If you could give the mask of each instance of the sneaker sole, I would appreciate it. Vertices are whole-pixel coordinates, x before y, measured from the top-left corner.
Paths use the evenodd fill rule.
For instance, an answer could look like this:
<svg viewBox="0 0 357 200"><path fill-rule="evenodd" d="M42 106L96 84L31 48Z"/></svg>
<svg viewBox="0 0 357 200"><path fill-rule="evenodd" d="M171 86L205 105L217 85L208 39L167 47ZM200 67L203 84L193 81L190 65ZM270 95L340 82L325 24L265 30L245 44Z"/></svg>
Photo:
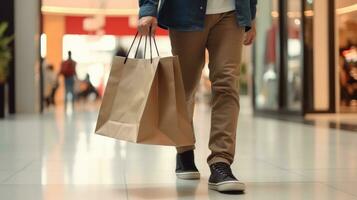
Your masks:
<svg viewBox="0 0 357 200"><path fill-rule="evenodd" d="M177 178L187 180L191 180L200 179L200 173L198 172L179 172L181 173L176 173Z"/></svg>
<svg viewBox="0 0 357 200"><path fill-rule="evenodd" d="M215 183L210 183L209 181L208 185L209 189L214 190L221 192L243 192L245 189L245 185L246 184L235 181L225 181L227 182Z"/></svg>

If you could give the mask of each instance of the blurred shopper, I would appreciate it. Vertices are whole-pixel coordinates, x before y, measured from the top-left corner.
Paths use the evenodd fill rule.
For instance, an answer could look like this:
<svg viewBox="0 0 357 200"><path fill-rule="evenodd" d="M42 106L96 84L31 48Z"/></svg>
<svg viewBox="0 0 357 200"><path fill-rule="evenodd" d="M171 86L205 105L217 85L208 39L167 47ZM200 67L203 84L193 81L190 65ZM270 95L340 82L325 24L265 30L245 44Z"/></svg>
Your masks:
<svg viewBox="0 0 357 200"><path fill-rule="evenodd" d="M126 57L127 53L127 52L123 47L119 46L118 47L115 55L117 56ZM144 52L140 49L139 48L136 56L136 58L138 58L139 59L144 57Z"/></svg>
<svg viewBox="0 0 357 200"><path fill-rule="evenodd" d="M341 52L340 56L343 61L340 63L343 63L340 68L340 80L341 90L340 88L341 94L341 104L344 106L354 106L357 102L357 51L357 47L351 45L348 49L344 50L340 50Z"/></svg>
<svg viewBox="0 0 357 200"><path fill-rule="evenodd" d="M61 64L61 68L60 75L61 73L64 77L65 85L65 97L64 95L65 103L65 107L67 106L68 98L69 93L71 96L72 106L74 106L75 96L74 89L76 78L76 63L72 58L72 52L70 51L68 51L68 59L62 62Z"/></svg>
<svg viewBox="0 0 357 200"><path fill-rule="evenodd" d="M205 49L208 48L209 58L210 79L212 83L212 107L211 130L209 145L212 154L207 159L211 172L209 180L209 188L220 191L244 191L245 184L237 180L233 174L230 166L234 160L239 103L238 81L239 77L242 45L249 45L253 43L256 34L255 23L256 8L257 0L205 0L201 1L179 0L162 0L158 11L159 0L139 0L140 10L140 17L138 29L141 35L148 35L151 27L153 35L158 25L168 29L172 47L172 53L179 56L189 112L192 120L195 92L201 76L202 69L205 63ZM201 176L194 163L194 146L177 147L176 174L178 178L187 179L197 179Z"/></svg>
<svg viewBox="0 0 357 200"><path fill-rule="evenodd" d="M51 64L47 66L44 74L45 88L44 93L46 105L48 108L51 104L55 105L54 97L58 87L58 76L54 70L54 66Z"/></svg>
<svg viewBox="0 0 357 200"><path fill-rule="evenodd" d="M119 56L124 57L126 56L127 52L123 47L119 45L117 48L115 55L115 56Z"/></svg>
<svg viewBox="0 0 357 200"><path fill-rule="evenodd" d="M93 85L90 80L90 78L89 74L86 74L86 78L82 81L81 80L81 84L82 86L80 87L81 89L77 96L79 98L77 99L82 99L86 100L91 94L94 94L96 99L98 99L100 96L97 90Z"/></svg>

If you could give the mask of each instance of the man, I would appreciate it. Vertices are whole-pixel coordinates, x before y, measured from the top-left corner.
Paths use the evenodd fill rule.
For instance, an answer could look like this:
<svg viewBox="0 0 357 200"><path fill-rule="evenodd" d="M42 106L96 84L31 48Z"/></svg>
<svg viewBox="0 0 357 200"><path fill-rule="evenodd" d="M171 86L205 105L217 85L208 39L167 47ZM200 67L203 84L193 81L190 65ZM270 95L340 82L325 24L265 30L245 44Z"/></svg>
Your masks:
<svg viewBox="0 0 357 200"><path fill-rule="evenodd" d="M159 0L139 0L140 9L138 31L143 35L148 35L151 27L153 35L158 23L159 27L168 28L172 47L172 53L179 56L189 113L192 121L194 102L194 97L197 85L200 79L205 60L205 48L209 53L209 59L210 79L212 83L212 104L211 127L209 146L212 153L207 159L211 172L209 180L209 188L220 192L229 191L244 191L246 185L236 179L231 170L230 166L234 159L236 140L236 132L239 109L239 93L238 89L239 67L241 56L241 51L243 44L248 45L252 44L255 38L256 32L254 21L255 17L257 0L161 0L160 8L158 9ZM201 176L194 163L194 146L177 147L176 168L176 174L178 178L187 179L197 179Z"/></svg>
<svg viewBox="0 0 357 200"><path fill-rule="evenodd" d="M61 63L61 67L60 74L62 74L64 76L65 84L65 97L64 95L65 101L65 108L66 108L68 100L68 94L71 94L72 106L74 106L75 95L74 92L74 87L76 76L76 63L72 58L72 52L70 51L68 51L68 59L66 60Z"/></svg>

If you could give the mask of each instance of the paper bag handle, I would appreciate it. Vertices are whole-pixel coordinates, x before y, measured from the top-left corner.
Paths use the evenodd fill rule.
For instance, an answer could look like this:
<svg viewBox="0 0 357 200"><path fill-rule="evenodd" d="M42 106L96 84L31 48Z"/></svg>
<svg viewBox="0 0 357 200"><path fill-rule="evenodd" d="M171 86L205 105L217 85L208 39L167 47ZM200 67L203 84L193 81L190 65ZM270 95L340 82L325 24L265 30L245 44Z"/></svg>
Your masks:
<svg viewBox="0 0 357 200"><path fill-rule="evenodd" d="M153 39L156 50L158 56L160 56L159 53L157 46L156 39L155 40L155 35L152 35L152 27L150 27L149 34L150 53L150 59L152 64L152 39ZM124 61L124 65L125 64L128 58L129 54L130 53L133 46L138 36L139 32L137 31L132 43L127 53L126 57ZM140 35L139 41L137 46L136 49L134 57L135 59L137 56L138 50L142 39L142 35ZM146 52L147 40L147 36L145 36L144 54L144 60L145 58Z"/></svg>

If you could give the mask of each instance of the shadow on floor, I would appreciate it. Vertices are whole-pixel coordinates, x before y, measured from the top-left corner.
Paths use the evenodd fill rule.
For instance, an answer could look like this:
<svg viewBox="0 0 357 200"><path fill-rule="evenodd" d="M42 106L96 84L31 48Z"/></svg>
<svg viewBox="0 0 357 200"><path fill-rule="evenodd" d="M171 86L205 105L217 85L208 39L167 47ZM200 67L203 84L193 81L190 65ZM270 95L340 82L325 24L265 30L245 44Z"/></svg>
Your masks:
<svg viewBox="0 0 357 200"><path fill-rule="evenodd" d="M217 196L222 195L232 196L233 195L243 195L245 192L231 192L219 193L215 191L207 191L208 189L207 185L206 185L204 180L196 181L178 180L176 182L176 187L171 184L132 184L127 186L126 191L121 191L125 189L120 189L119 193L127 193L128 198L139 199L182 199L180 198L187 199L185 198L191 199L192 197L195 199L203 199L207 198L207 192L209 197L212 196L215 200Z"/></svg>

